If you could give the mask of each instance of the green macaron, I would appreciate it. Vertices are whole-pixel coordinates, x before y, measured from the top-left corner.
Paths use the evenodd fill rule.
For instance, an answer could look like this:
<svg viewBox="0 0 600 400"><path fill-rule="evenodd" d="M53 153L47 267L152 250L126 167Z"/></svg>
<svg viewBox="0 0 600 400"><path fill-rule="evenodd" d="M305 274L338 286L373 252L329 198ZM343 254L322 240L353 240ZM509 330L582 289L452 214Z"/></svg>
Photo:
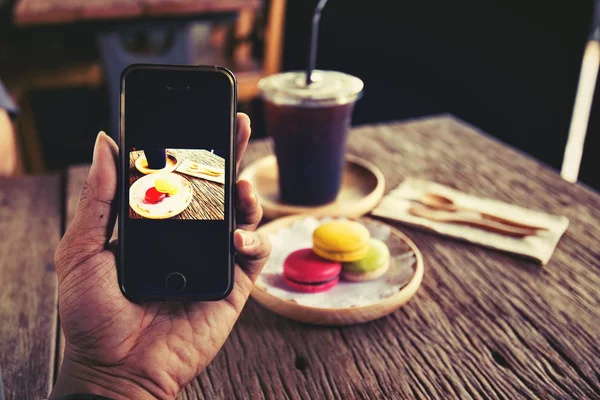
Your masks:
<svg viewBox="0 0 600 400"><path fill-rule="evenodd" d="M353 281L363 281L376 279L380 277L389 269L390 261L390 254L389 249L383 241L375 238L370 238L369 244L369 248L365 256L361 259L357 261L344 263L342 265L344 278Z"/></svg>

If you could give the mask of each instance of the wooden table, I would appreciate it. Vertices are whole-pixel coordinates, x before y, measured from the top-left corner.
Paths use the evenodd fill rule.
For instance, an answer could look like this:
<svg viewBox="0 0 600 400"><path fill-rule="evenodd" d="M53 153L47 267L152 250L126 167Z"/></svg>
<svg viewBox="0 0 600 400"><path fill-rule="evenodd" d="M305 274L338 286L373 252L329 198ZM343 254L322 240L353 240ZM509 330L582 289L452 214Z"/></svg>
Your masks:
<svg viewBox="0 0 600 400"><path fill-rule="evenodd" d="M173 219L216 220L224 220L225 199L224 185L185 174L174 172L190 182L193 194L191 202L182 213L173 217ZM224 170L225 168L225 160L221 157L206 150L167 149L168 154L175 156L179 163L185 160L190 160L202 165L206 165ZM130 152L130 173L129 186L145 175L138 171L134 164L141 151ZM142 219L130 206L129 211L129 218L136 219Z"/></svg>
<svg viewBox="0 0 600 400"><path fill-rule="evenodd" d="M559 398L592 399L600 396L600 195L583 186L563 182L557 173L540 163L492 139L452 117L444 116L409 122L360 127L352 131L348 151L372 161L385 173L388 192L409 175L430 179L481 196L486 196L569 217L571 224L548 265L543 269L530 261L399 225L421 248L426 265L422 287L408 304L388 317L367 324L343 328L326 328L299 324L273 314L250 300L228 341L213 363L181 393L182 399L249 398L338 398L475 399ZM0 294L0 363L8 399L27 399L46 395L56 374L57 350L61 348L57 327L56 284L51 257L61 232L72 217L88 167L74 167L64 177L50 176L0 181L0 280L5 284ZM244 165L272 151L269 141L252 142L244 160Z"/></svg>
<svg viewBox="0 0 600 400"><path fill-rule="evenodd" d="M260 4L260 0L81 0L77 1L51 0L17 0L14 12L15 22L19 25L34 25L60 23L69 23L94 20L135 19L196 14L202 13L236 11L245 7L256 7Z"/></svg>

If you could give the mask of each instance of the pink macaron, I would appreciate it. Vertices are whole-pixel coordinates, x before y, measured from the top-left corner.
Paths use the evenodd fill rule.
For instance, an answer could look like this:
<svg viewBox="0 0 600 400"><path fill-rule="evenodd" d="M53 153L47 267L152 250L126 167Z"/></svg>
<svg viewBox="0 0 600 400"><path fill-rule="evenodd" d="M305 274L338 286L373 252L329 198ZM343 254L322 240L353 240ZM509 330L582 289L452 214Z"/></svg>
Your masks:
<svg viewBox="0 0 600 400"><path fill-rule="evenodd" d="M288 286L297 291L311 293L327 291L338 283L341 270L341 263L324 259L316 255L311 248L304 248L296 251L290 254L284 262L284 268L283 277Z"/></svg>

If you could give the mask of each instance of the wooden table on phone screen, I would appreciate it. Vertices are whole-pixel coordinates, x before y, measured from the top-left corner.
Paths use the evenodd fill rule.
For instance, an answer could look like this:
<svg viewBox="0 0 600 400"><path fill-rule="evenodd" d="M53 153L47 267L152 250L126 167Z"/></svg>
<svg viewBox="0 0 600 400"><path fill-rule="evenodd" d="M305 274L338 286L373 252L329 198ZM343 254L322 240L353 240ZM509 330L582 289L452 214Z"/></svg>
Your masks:
<svg viewBox="0 0 600 400"><path fill-rule="evenodd" d="M409 175L426 178L478 195L567 216L572 221L546 268L516 257L396 224L416 242L424 255L425 271L422 287L407 305L385 318L361 325L341 328L318 327L297 323L276 315L250 300L227 342L212 364L182 392L181 399L300 399L361 398L384 399L477 399L560 398L589 399L600 397L600 195L582 185L565 183L555 171L451 117L443 116L407 122L353 128L348 151L371 161L385 173L387 192ZM63 343L57 329L56 284L52 255L61 233L72 218L88 167L71 168L65 175L0 180L0 282L0 363L8 399L30 399L46 395L55 377ZM253 141L246 154L244 165L271 152L270 141Z"/></svg>
<svg viewBox="0 0 600 400"><path fill-rule="evenodd" d="M183 212L173 217L172 219L215 220L224 220L225 201L224 185L185 174L177 172L172 172L188 180L191 184L191 188L193 193L191 202ZM190 160L202 165L206 165L224 170L225 166L225 159L206 150L167 149L167 153L176 157L179 163L185 160ZM130 152L130 176L129 183L130 187L136 181L145 175L137 170L134 164L141 151ZM131 207L129 209L129 217L133 219L143 219Z"/></svg>

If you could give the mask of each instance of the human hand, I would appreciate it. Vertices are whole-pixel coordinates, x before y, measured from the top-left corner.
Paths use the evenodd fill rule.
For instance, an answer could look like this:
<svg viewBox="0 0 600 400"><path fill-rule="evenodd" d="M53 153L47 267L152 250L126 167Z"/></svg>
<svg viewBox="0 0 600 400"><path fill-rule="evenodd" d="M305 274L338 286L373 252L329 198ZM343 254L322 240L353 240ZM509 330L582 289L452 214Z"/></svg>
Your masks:
<svg viewBox="0 0 600 400"><path fill-rule="evenodd" d="M133 303L124 297L119 289L114 248L108 243L114 228L117 210L116 194L118 149L113 140L100 132L95 145L93 162L74 219L56 250L55 261L59 284L59 314L66 341L64 361L50 398L68 394L89 393L102 395L116 399L175 398L180 391L206 367L223 345L246 302L255 281L270 254L270 244L267 237L254 231L262 216L262 211L250 183L245 181L237 181L236 209L238 228L234 234L234 243L237 253L234 289L226 299L216 302L170 303ZM238 124L236 169L247 146L250 133L250 120L245 114L238 114Z"/></svg>

